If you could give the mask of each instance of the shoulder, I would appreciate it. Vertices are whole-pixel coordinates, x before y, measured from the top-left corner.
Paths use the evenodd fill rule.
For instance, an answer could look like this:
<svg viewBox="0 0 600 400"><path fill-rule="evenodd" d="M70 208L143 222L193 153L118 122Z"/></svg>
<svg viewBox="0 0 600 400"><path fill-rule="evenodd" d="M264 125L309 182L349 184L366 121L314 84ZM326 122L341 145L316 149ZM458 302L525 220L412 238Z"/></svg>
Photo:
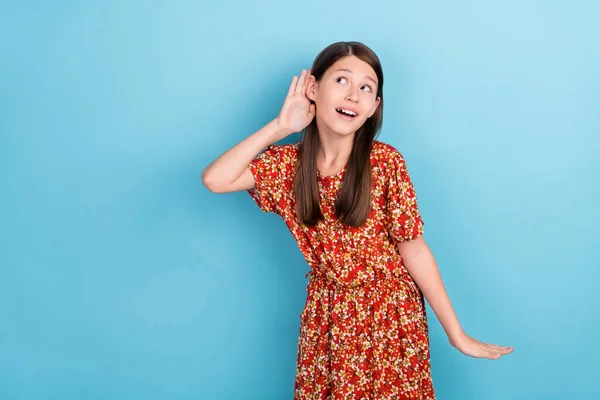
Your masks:
<svg viewBox="0 0 600 400"><path fill-rule="evenodd" d="M287 189L291 190L299 153L299 142L278 144L272 144L266 147L250 164L250 168L255 175L259 175L263 178L270 178L272 188L276 186L280 189Z"/></svg>
<svg viewBox="0 0 600 400"><path fill-rule="evenodd" d="M272 144L266 147L253 161L253 163L257 163L270 165L273 167L281 166L281 164L286 164L292 166L296 164L299 152L299 142L292 142L294 143L276 144Z"/></svg>
<svg viewBox="0 0 600 400"><path fill-rule="evenodd" d="M373 143L371 155L373 166L376 166L384 172L395 171L404 168L405 162L403 155L398 149L391 145L374 139Z"/></svg>
<svg viewBox="0 0 600 400"><path fill-rule="evenodd" d="M260 153L259 158L268 158L274 161L291 163L295 163L297 159L299 151L300 142L297 141L292 143L278 144L272 144L268 146Z"/></svg>

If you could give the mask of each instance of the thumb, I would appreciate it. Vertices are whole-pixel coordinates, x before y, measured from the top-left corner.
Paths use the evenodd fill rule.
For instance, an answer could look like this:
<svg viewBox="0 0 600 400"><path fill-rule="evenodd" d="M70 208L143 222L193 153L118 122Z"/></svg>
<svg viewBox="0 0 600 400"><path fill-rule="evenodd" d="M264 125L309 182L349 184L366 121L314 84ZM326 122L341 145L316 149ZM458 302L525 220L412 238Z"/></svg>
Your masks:
<svg viewBox="0 0 600 400"><path fill-rule="evenodd" d="M316 112L316 108L315 104L311 104L309 107L309 116L313 117L314 116Z"/></svg>

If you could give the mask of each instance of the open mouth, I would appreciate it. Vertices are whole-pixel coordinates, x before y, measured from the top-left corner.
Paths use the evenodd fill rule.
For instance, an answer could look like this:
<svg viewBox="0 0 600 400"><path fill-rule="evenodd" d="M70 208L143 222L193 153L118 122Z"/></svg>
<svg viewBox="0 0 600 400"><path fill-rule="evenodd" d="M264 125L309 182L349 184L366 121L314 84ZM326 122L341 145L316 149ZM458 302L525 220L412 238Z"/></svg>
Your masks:
<svg viewBox="0 0 600 400"><path fill-rule="evenodd" d="M357 113L351 110L346 109L342 108L337 108L336 110L338 114L339 114L347 119L354 119L357 115Z"/></svg>

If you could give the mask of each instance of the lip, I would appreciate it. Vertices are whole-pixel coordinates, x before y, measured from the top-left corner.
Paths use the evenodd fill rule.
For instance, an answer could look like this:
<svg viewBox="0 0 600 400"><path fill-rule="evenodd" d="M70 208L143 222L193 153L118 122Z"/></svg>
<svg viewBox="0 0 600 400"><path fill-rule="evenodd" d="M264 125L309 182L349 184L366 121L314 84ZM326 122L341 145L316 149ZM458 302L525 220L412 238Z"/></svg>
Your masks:
<svg viewBox="0 0 600 400"><path fill-rule="evenodd" d="M343 109L348 110L354 112L354 113L356 117L359 116L359 113L357 109L352 107L347 106L343 106L339 107L335 107L336 113L338 109Z"/></svg>

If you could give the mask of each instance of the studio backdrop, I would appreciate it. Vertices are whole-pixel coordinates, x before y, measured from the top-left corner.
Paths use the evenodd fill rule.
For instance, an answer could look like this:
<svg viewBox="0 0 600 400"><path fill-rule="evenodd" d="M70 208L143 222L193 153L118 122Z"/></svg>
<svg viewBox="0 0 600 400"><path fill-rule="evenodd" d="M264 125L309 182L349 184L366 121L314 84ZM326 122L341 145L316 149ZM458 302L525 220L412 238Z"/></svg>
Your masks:
<svg viewBox="0 0 600 400"><path fill-rule="evenodd" d="M395 146L405 157L425 224L425 236L436 258L453 305L466 332L477 339L515 347L514 353L495 361L468 358L451 347L433 312L428 308L434 385L439 400L568 400L600 398L597 336L600 328L598 290L600 151L600 3L593 1L343 1L128 1L2 2L0 14L0 399L139 399L273 400L292 399L300 312L304 304L308 267L286 226L276 215L261 212L247 193L213 194L203 187L199 174L214 158L276 117L293 76L310 67L319 50L336 41L363 41L380 56L385 76L384 126L378 139Z"/></svg>

